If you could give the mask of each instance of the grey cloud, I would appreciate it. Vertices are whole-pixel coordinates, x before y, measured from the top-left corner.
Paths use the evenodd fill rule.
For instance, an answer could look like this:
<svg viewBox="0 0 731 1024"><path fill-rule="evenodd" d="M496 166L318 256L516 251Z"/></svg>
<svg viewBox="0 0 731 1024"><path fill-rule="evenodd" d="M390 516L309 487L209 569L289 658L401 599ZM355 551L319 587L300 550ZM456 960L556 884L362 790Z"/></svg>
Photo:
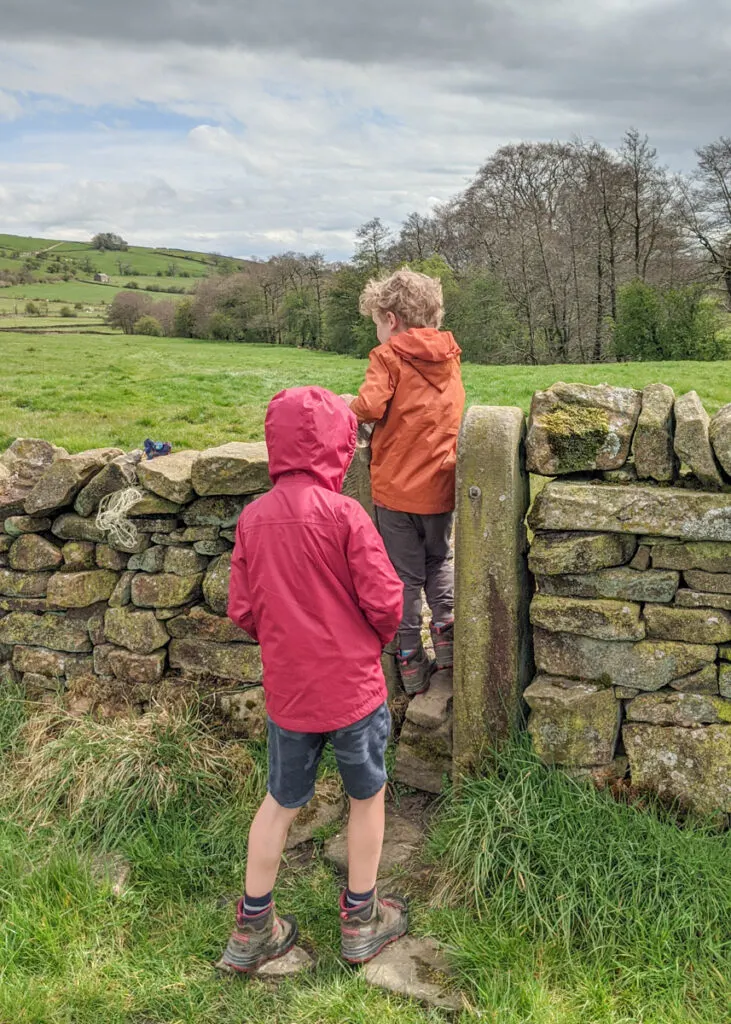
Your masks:
<svg viewBox="0 0 731 1024"><path fill-rule="evenodd" d="M451 5L429 14L420 0L308 0L131 0L123 6L91 0L72 0L61 4L56 0L2 0L4 37L53 40L63 37L134 41L139 43L182 42L198 45L240 46L256 50L293 49L303 55L359 61L389 62L417 55L454 58L473 49L475 38L484 38L495 21L514 18L507 6L492 0L451 0Z"/></svg>
<svg viewBox="0 0 731 1024"><path fill-rule="evenodd" d="M273 78L286 66L286 54L364 65L381 65L397 82L400 66L450 72L453 80L439 87L477 97L549 102L592 116L598 125L637 122L670 138L678 134L678 121L685 121L680 135L692 124L704 132L722 132L731 79L729 43L720 30L727 22L727 0L637 0L632 4L609 0L454 0L445 3L426 0L130 0L123 6L91 0L0 0L4 39L55 41L86 39L152 48L171 43L239 49L271 55Z"/></svg>
<svg viewBox="0 0 731 1024"><path fill-rule="evenodd" d="M128 0L125 5L89 0L0 0L3 38L58 40L62 37L155 44L171 42L272 51L293 50L302 56L369 64L450 63L467 66L498 67L530 74L543 67L603 54L606 62L620 71L637 61L637 70L653 63L654 55L668 51L699 66L707 56L696 44L720 48L718 28L726 22L727 0L646 0L617 7L616 0L587 0L582 6L574 0L413 0Z"/></svg>

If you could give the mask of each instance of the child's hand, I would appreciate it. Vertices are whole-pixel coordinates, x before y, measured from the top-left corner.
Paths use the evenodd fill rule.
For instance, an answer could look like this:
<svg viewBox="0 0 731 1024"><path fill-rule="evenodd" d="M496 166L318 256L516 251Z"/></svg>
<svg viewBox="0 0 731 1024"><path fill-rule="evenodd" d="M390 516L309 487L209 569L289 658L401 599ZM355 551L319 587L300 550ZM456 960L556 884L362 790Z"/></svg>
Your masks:
<svg viewBox="0 0 731 1024"><path fill-rule="evenodd" d="M356 396L349 394L344 394L339 397L350 407L355 400Z"/></svg>

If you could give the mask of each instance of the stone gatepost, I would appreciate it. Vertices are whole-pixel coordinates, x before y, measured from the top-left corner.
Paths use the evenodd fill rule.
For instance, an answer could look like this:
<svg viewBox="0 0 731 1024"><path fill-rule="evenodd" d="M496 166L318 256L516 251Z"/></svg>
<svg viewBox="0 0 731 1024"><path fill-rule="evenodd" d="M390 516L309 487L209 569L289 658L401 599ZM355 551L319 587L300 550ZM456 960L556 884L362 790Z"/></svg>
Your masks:
<svg viewBox="0 0 731 1024"><path fill-rule="evenodd" d="M527 566L527 539L525 523L530 497L524 454L525 418L521 409L509 407L471 407L464 418L458 446L456 543L456 617L454 687L454 776L475 766L483 752L502 744L523 721L523 693L533 674L532 646L529 613L532 585Z"/></svg>

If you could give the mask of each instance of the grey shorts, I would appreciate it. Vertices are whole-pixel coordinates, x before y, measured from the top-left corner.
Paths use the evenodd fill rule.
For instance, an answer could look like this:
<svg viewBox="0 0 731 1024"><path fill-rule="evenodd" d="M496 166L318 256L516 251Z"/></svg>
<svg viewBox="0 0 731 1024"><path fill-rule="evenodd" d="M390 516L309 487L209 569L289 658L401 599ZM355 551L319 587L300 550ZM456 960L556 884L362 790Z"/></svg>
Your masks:
<svg viewBox="0 0 731 1024"><path fill-rule="evenodd" d="M317 770L327 741L331 742L347 796L357 800L366 800L376 795L387 782L385 754L391 729L391 717L388 705L384 703L367 717L349 726L327 733L307 733L288 731L268 720L269 792L280 806L292 809L304 806L314 795Z"/></svg>

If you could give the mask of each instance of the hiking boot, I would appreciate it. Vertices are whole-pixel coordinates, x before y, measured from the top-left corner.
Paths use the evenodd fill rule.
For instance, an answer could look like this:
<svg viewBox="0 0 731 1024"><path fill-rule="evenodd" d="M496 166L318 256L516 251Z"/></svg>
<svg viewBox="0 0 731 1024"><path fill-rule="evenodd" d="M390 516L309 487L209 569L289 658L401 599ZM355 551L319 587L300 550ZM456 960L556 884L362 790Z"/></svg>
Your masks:
<svg viewBox="0 0 731 1024"><path fill-rule="evenodd" d="M437 662L429 658L421 644L418 649L406 656L401 652L399 653L398 662L402 683L407 695L414 696L424 693L429 688L431 677L437 668Z"/></svg>
<svg viewBox="0 0 731 1024"><path fill-rule="evenodd" d="M405 900L397 897L386 897L379 899L376 894L367 902L353 908L345 907L345 891L341 894L340 906L341 928L341 956L348 964L363 964L374 958L388 945L405 935L408 929L408 908Z"/></svg>
<svg viewBox="0 0 731 1024"><path fill-rule="evenodd" d="M430 628L437 664L439 671L453 667L454 658L453 654L454 644L454 616L444 623L431 623Z"/></svg>
<svg viewBox="0 0 731 1024"><path fill-rule="evenodd" d="M221 959L215 966L219 971L229 974L251 974L267 962L284 956L296 943L298 936L298 929L295 919L290 916L278 917L273 906L263 914L253 917L246 917L243 912L243 901L240 901L237 910L237 926L230 936L228 944Z"/></svg>

